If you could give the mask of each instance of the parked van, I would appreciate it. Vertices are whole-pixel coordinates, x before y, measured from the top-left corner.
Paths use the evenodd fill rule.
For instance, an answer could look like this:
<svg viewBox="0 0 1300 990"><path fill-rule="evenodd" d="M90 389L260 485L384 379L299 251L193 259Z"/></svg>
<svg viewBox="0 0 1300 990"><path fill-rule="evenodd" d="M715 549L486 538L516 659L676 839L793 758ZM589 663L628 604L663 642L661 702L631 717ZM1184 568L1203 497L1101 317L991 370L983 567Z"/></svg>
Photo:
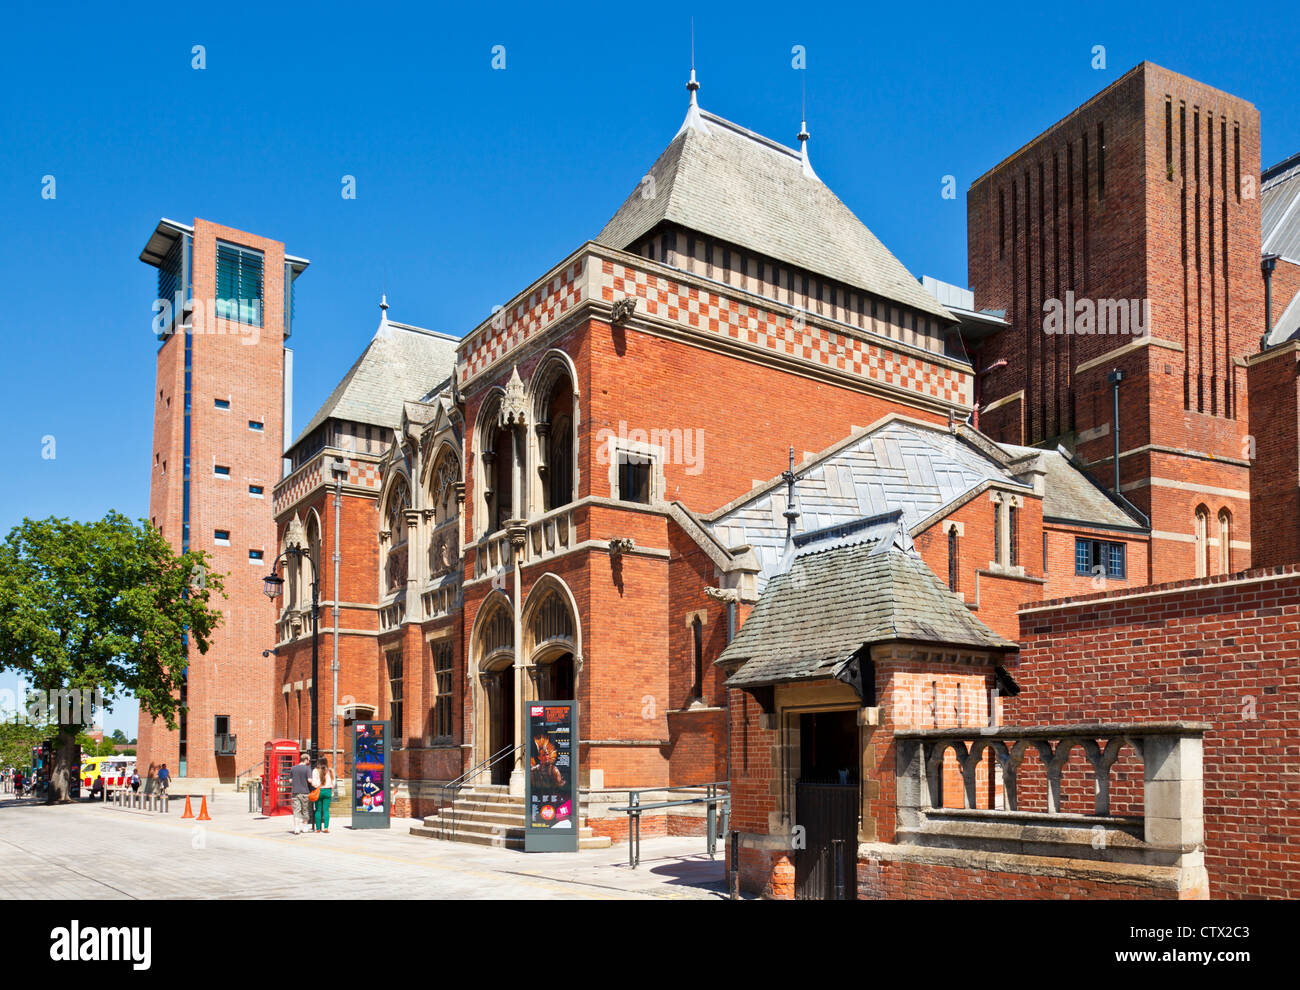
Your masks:
<svg viewBox="0 0 1300 990"><path fill-rule="evenodd" d="M83 789L88 793L98 775L103 774L106 792L120 788L128 787L130 778L135 769L136 761L135 756L119 755L111 756L89 756L83 757L80 775Z"/></svg>

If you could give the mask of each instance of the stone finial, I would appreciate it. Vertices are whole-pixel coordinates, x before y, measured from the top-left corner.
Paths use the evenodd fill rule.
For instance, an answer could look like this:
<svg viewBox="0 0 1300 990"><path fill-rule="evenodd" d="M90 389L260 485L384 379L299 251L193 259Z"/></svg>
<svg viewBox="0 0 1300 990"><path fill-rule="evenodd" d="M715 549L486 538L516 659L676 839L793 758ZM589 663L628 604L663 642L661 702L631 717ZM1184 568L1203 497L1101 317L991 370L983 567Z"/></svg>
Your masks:
<svg viewBox="0 0 1300 990"><path fill-rule="evenodd" d="M525 425L527 421L527 399L523 383L519 375L517 364L512 371L511 377L505 388L504 394L501 400L498 417L499 426L506 427L520 425Z"/></svg>

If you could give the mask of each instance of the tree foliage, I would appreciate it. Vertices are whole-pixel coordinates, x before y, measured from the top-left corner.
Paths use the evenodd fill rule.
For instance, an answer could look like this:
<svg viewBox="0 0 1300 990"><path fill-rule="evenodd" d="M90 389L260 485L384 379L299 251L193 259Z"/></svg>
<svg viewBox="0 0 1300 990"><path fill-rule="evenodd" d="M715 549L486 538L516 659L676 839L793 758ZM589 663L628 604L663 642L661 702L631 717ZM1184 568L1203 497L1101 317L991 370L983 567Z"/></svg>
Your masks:
<svg viewBox="0 0 1300 990"><path fill-rule="evenodd" d="M106 706L126 692L138 699L142 710L176 728L180 693L191 652L206 653L222 614L211 603L224 595L222 576L209 571L207 555L199 551L176 555L158 531L143 520L136 522L112 511L102 520L84 523L65 519L23 520L0 545L0 670L17 670L38 691L99 690ZM59 726L64 736L74 736L81 726Z"/></svg>

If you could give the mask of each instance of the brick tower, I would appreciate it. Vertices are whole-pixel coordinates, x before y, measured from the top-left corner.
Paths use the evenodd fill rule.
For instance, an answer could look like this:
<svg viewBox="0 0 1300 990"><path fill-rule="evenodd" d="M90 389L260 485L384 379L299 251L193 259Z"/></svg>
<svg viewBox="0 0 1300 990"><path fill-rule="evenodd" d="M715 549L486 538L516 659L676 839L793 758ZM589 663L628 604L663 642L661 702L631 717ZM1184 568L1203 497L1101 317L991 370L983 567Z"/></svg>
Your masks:
<svg viewBox="0 0 1300 990"><path fill-rule="evenodd" d="M1159 582L1250 567L1249 475L1251 450L1244 357L1257 349L1262 321L1259 115L1252 104L1145 61L975 181L968 194L969 279L980 307L1004 310L1010 328L968 345L982 378L980 427L999 440L1038 445L1064 444L1113 488L1115 434L1112 372L1120 371L1118 428L1121 493L1151 518L1151 581Z"/></svg>
<svg viewBox="0 0 1300 990"><path fill-rule="evenodd" d="M166 763L175 777L230 780L259 762L272 728L273 664L262 652L274 645L275 606L262 595L262 582L276 556L276 535L271 506L271 490L281 476L283 451L290 428L292 353L285 345L291 331L293 283L309 262L286 254L282 243L198 219L190 226L161 219L140 257L159 272L153 331L158 335L153 457L151 467L150 520L177 551L202 550L210 555L214 570L225 575L226 599L216 602L224 616L206 656L192 655L185 685L178 732L140 712L138 766Z"/></svg>

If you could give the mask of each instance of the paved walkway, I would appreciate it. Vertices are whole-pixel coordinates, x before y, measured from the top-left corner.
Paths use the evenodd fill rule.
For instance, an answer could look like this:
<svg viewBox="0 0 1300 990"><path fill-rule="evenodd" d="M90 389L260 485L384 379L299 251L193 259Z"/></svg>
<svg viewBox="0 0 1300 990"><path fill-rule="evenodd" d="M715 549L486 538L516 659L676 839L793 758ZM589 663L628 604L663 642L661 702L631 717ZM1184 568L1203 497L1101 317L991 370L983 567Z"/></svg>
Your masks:
<svg viewBox="0 0 1300 990"><path fill-rule="evenodd" d="M0 898L116 899L121 898L203 898L314 899L380 897L447 899L711 899L725 896L725 874L721 849L715 861L703 853L704 837L644 839L640 868L628 868L626 844L569 854L532 854L410 836L407 830L416 820L394 819L391 829L351 830L348 819L336 819L330 833L293 835L290 817L267 818L247 811L247 795L219 794L209 802L210 823L180 819L184 802L173 802L167 816L86 803L52 808L0 794Z"/></svg>

